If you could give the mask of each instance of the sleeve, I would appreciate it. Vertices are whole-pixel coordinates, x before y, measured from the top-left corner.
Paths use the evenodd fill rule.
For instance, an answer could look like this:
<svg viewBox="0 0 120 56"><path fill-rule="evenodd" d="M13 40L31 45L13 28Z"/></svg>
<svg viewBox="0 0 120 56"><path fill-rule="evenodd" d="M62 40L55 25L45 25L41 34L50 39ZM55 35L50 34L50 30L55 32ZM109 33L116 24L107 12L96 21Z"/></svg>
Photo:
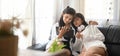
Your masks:
<svg viewBox="0 0 120 56"><path fill-rule="evenodd" d="M52 30L51 28L50 40L46 46L46 50L48 50L54 41L58 36L57 34L56 27L58 27L58 23L57 22L54 26L53 24ZM65 40L63 36L61 39L58 39L62 41L67 41L66 38Z"/></svg>
<svg viewBox="0 0 120 56"><path fill-rule="evenodd" d="M80 38L81 39L76 38L76 40L74 44L73 45L73 50L76 51L81 51L82 49L81 50L82 46L82 39Z"/></svg>
<svg viewBox="0 0 120 56"><path fill-rule="evenodd" d="M104 41L105 39L105 38L101 31L94 25L89 25L89 27L88 25L82 33L83 35L83 40L87 41L91 41L95 40Z"/></svg>
<svg viewBox="0 0 120 56"><path fill-rule="evenodd" d="M93 26L94 29L96 34L94 35L93 36L95 40L97 40L104 41L105 39L105 38L101 31L95 26Z"/></svg>
<svg viewBox="0 0 120 56"><path fill-rule="evenodd" d="M51 30L50 39L46 47L46 50L51 46L53 42L57 37L56 30L57 24L56 24L54 25L53 25Z"/></svg>

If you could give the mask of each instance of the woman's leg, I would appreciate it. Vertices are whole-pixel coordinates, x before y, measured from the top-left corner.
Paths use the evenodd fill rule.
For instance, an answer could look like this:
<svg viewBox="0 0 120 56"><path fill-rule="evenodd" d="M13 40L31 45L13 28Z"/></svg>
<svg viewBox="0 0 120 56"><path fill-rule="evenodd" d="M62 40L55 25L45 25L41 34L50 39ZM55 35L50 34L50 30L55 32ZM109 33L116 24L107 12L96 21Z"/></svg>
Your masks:
<svg viewBox="0 0 120 56"><path fill-rule="evenodd" d="M81 51L79 56L84 56L86 50L83 46L82 50L83 51Z"/></svg>
<svg viewBox="0 0 120 56"><path fill-rule="evenodd" d="M51 56L70 56L71 54L71 53L68 49L64 49L60 51L52 54Z"/></svg>
<svg viewBox="0 0 120 56"><path fill-rule="evenodd" d="M106 56L106 52L104 48L100 47L90 47L87 51L86 50L84 55L87 56Z"/></svg>

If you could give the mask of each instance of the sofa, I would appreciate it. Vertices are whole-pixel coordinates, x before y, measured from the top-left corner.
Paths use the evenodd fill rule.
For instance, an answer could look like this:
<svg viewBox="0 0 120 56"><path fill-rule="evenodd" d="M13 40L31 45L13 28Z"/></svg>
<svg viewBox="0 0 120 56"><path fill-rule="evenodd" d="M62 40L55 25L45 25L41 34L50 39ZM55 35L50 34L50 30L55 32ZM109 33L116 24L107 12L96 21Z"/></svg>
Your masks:
<svg viewBox="0 0 120 56"><path fill-rule="evenodd" d="M107 48L107 50L108 56L120 56L120 26L112 25L111 25L107 27L98 27L100 31L104 34L105 38L105 42L104 42ZM29 48L31 49L43 51L45 51L46 44L42 45L36 44L34 48Z"/></svg>
<svg viewBox="0 0 120 56"><path fill-rule="evenodd" d="M104 42L107 48L107 50L108 56L120 56L120 26L112 25L108 26L110 27L99 27L100 31L104 34L105 38L105 42Z"/></svg>

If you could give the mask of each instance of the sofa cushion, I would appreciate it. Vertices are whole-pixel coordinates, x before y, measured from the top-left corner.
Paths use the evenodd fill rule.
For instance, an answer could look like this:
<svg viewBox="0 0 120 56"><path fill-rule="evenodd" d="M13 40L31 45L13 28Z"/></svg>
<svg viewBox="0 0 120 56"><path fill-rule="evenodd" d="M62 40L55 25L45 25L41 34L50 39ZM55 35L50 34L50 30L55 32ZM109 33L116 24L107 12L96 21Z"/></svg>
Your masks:
<svg viewBox="0 0 120 56"><path fill-rule="evenodd" d="M107 29L106 40L104 40L108 43L115 44L120 44L120 26L110 26L108 30Z"/></svg>
<svg viewBox="0 0 120 56"><path fill-rule="evenodd" d="M113 25L115 26L112 25L108 27L99 27L100 31L104 34L105 38L105 43L110 44L120 44L120 26L117 26Z"/></svg>

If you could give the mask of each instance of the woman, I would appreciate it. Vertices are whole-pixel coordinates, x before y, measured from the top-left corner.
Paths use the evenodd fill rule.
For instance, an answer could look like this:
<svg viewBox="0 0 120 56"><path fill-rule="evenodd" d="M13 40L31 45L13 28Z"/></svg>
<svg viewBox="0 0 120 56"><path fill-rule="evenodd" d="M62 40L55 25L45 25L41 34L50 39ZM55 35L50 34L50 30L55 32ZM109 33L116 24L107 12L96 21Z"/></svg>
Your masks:
<svg viewBox="0 0 120 56"><path fill-rule="evenodd" d="M62 43L66 46L63 47L63 51L59 52L55 54L52 55L55 56L72 56L71 48L71 44L70 44L72 39L74 36L74 31L71 25L71 21L72 21L75 14L75 11L72 7L71 9L68 5L68 7L64 9L62 14L60 18L60 21L53 26L52 29L51 35L51 39L47 45L46 49L49 50L50 47L53 42L56 38L61 42L59 43Z"/></svg>
<svg viewBox="0 0 120 56"><path fill-rule="evenodd" d="M100 47L96 46L94 46L90 47L87 51L86 48L85 49L84 45L83 43L82 50L80 56L98 56L96 55L101 56L105 56L105 51L106 47L104 45ZM88 24L86 23L83 15L79 13L76 13L75 17L72 23L73 26L76 31L76 36L75 34L76 38L80 39L84 39L82 38L82 34L80 34L84 29L84 27L80 29L77 27L85 25L84 26L86 27ZM89 21L90 26L91 25L97 25L97 22L93 21ZM101 38L97 39L100 40L101 40ZM92 45L92 44L91 43L91 45Z"/></svg>

